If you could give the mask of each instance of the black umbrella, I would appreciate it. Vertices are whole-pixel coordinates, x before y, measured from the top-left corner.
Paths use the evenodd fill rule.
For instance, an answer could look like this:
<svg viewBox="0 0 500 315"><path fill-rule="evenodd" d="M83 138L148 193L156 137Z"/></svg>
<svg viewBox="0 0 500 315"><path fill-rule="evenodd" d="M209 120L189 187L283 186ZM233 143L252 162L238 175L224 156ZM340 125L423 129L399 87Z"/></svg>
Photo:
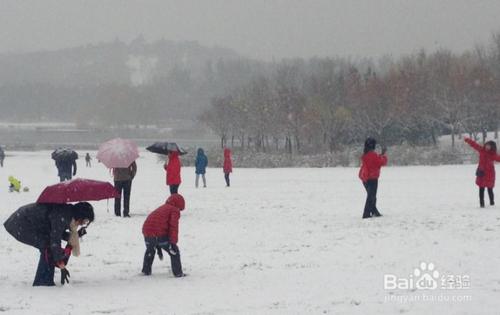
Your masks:
<svg viewBox="0 0 500 315"><path fill-rule="evenodd" d="M60 161L66 160L70 160L70 161L78 159L78 155L77 152L69 148L58 148L54 152L53 151L51 156L53 160Z"/></svg>
<svg viewBox="0 0 500 315"><path fill-rule="evenodd" d="M146 148L149 152L165 155L167 155L172 152L177 152L181 155L183 155L187 154L187 152L179 147L176 143L168 142L155 142L155 143L151 145Z"/></svg>

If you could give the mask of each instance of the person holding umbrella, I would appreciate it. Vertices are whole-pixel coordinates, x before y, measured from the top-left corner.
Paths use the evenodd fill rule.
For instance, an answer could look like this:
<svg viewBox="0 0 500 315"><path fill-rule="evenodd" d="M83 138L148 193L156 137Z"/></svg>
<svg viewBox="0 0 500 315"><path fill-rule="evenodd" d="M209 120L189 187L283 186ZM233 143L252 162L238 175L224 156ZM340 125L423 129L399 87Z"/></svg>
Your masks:
<svg viewBox="0 0 500 315"><path fill-rule="evenodd" d="M130 217L129 210L132 182L137 172L137 165L135 161L139 156L138 146L133 141L124 139L117 138L106 142L101 145L97 154L97 159L103 163L104 165L112 170L114 180L114 184L117 192L123 195L123 217ZM116 216L121 216L121 196L119 196L115 199L114 210Z"/></svg>
<svg viewBox="0 0 500 315"><path fill-rule="evenodd" d="M71 180L73 175L74 177L77 172L77 166L76 161L78 158L78 154L73 150L66 148L59 148L52 153L52 159L54 159L58 171L58 175L60 178L60 182L63 182L67 180Z"/></svg>
<svg viewBox="0 0 500 315"><path fill-rule="evenodd" d="M132 182L137 172L137 166L135 160L129 167L125 168L113 168L114 185L118 193L122 194L123 198L123 217L130 217L129 213L130 211L130 198L131 192ZM114 210L116 216L121 216L121 196L115 199Z"/></svg>
<svg viewBox="0 0 500 315"><path fill-rule="evenodd" d="M70 274L66 267L72 251L74 256L79 256L79 238L86 234L86 229L90 223L94 220L94 212L92 206L86 202L81 202L74 205L68 204L41 204L35 203L26 205L20 208L11 215L4 224L5 229L15 238L21 242L34 247L40 251L40 256L38 266L33 284L33 286L55 286L54 280L55 266L61 270L61 284L69 283ZM61 241L66 241L66 247L61 249Z"/></svg>

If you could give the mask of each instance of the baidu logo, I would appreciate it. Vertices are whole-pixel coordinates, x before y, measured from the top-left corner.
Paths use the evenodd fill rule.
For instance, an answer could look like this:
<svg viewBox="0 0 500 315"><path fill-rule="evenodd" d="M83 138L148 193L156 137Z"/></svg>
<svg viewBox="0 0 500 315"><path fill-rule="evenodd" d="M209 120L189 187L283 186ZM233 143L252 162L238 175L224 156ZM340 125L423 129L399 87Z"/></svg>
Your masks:
<svg viewBox="0 0 500 315"><path fill-rule="evenodd" d="M436 268L434 263L421 262L419 266L415 268L411 274L407 277L399 277L393 274L388 274L384 275L384 289L389 290L393 290L397 289L402 290L425 290L448 289L466 289L470 288L470 277L467 275L449 275L441 274Z"/></svg>

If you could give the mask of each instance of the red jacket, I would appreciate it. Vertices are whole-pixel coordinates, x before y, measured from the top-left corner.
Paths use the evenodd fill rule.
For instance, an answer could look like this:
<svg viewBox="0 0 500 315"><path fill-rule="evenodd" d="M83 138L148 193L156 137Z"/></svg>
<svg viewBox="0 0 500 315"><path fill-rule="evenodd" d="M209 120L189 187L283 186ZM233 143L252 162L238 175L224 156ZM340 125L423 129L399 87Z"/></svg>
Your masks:
<svg viewBox="0 0 500 315"><path fill-rule="evenodd" d="M179 153L177 152L173 152L169 154L167 165L166 163L164 167L166 171L166 184L170 186L171 185L180 185L181 183L181 162L179 158Z"/></svg>
<svg viewBox="0 0 500 315"><path fill-rule="evenodd" d="M183 197L178 194L173 194L167 199L166 203L149 214L143 225L142 232L145 237L158 237L167 236L170 243L177 244L178 240L178 236L180 213L185 207L185 202Z"/></svg>
<svg viewBox="0 0 500 315"><path fill-rule="evenodd" d="M496 161L500 162L500 156L493 151L486 150L484 146L482 146L476 142L469 138L466 138L465 141L467 143L474 149L479 152L479 160L478 171L482 171L483 176L476 176L476 183L479 187L492 188L495 186L495 182L496 178L494 163Z"/></svg>
<svg viewBox="0 0 500 315"><path fill-rule="evenodd" d="M232 172L232 168L231 153L230 149L226 148L224 150L224 159L223 168L223 172L227 174Z"/></svg>
<svg viewBox="0 0 500 315"><path fill-rule="evenodd" d="M387 165L387 159L386 155L380 155L373 151L370 151L362 156L361 161L362 161L361 166L359 173L359 177L363 182L367 182L369 180L374 179L378 179L380 175L380 171L381 167Z"/></svg>

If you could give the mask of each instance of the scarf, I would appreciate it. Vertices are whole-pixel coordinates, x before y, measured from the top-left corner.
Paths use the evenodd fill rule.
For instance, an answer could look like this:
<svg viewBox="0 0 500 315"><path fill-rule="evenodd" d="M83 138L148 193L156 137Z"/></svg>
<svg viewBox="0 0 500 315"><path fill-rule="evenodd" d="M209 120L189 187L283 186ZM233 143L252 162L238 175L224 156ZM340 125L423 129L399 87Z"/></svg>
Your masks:
<svg viewBox="0 0 500 315"><path fill-rule="evenodd" d="M70 224L70 234L68 242L68 244L72 246L72 255L76 257L80 255L80 245L78 231L78 225L74 219L73 218Z"/></svg>

